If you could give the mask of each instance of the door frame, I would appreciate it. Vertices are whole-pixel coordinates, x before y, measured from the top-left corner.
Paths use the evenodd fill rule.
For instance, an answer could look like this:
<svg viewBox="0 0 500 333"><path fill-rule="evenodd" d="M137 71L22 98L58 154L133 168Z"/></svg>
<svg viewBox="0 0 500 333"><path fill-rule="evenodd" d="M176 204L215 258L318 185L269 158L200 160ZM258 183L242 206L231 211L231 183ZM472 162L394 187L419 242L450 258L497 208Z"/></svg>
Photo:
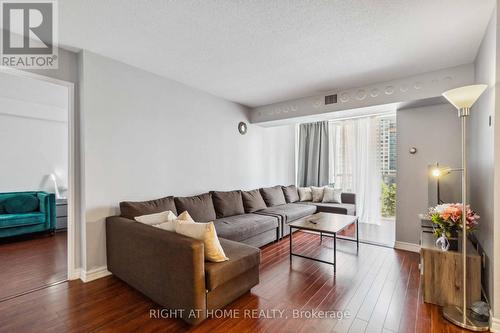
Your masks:
<svg viewBox="0 0 500 333"><path fill-rule="evenodd" d="M77 165L76 146L77 142L76 137L75 102L75 92L74 83L30 72L4 66L0 66L0 72L12 75L39 80L62 86L68 88L68 195L67 199L68 207L67 236L67 280L74 280L80 278L80 271L76 266L76 256L75 247L76 239L75 222L79 220L78 217L82 214L78 214L76 202L77 184L76 163Z"/></svg>

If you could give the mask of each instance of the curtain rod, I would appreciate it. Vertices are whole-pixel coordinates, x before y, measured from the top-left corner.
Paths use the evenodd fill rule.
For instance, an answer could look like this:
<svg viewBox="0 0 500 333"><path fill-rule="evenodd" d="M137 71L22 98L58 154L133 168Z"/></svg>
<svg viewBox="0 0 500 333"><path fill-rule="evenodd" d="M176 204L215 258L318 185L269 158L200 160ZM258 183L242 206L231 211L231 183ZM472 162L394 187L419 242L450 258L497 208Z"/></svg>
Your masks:
<svg viewBox="0 0 500 333"><path fill-rule="evenodd" d="M393 116L397 115L396 114L396 112L391 111L389 112L383 112L371 114L355 116L349 116L340 118L332 119L328 120L328 122L334 122L346 120L362 118L373 117Z"/></svg>
<svg viewBox="0 0 500 333"><path fill-rule="evenodd" d="M382 112L370 114L355 116L350 116L342 117L334 119L316 120L317 121L301 122L295 124L299 125L306 124L310 124L319 122L326 121L330 123L340 121L359 118L372 117L394 116L396 115L396 111L385 111L387 112Z"/></svg>

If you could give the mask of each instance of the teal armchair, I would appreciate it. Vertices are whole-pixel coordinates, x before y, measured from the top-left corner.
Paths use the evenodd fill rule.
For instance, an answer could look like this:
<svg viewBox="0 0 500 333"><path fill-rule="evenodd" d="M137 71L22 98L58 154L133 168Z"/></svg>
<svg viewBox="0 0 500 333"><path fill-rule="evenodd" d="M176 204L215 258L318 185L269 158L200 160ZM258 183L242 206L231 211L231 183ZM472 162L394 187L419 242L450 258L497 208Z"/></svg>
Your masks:
<svg viewBox="0 0 500 333"><path fill-rule="evenodd" d="M55 232L56 221L55 194L38 191L31 192L22 192L0 193L0 238L2 238L38 232Z"/></svg>

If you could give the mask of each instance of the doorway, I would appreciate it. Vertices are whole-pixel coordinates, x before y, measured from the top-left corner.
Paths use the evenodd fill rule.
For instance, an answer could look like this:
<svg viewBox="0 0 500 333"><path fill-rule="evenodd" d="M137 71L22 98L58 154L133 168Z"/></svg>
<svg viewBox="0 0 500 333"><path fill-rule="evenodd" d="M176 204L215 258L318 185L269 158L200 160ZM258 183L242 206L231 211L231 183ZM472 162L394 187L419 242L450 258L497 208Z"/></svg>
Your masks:
<svg viewBox="0 0 500 333"><path fill-rule="evenodd" d="M3 162L0 166L1 179L0 184L0 263L4 268L0 273L0 301L4 300L68 280L75 277L74 256L73 200L75 191L74 185L74 141L73 137L74 115L74 88L72 83L22 71L5 68L0 68L0 148L3 153Z"/></svg>

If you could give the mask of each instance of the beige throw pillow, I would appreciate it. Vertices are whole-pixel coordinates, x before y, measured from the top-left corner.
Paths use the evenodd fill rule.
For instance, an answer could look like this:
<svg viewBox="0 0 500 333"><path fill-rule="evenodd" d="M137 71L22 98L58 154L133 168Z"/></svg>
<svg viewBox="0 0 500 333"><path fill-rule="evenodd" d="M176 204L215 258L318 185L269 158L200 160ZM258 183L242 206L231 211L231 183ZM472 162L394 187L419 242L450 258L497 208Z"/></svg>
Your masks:
<svg viewBox="0 0 500 333"><path fill-rule="evenodd" d="M176 225L180 223L195 223L187 211L185 211L179 215L176 219L172 220L162 223L154 225L152 226L165 230L175 232L176 230Z"/></svg>
<svg viewBox="0 0 500 333"><path fill-rule="evenodd" d="M312 201L315 202L322 202L324 193L324 187L319 187L311 186L312 194Z"/></svg>
<svg viewBox="0 0 500 333"><path fill-rule="evenodd" d="M200 240L204 242L204 251L205 259L212 262L220 262L228 260L221 245L220 244L213 222L209 222L207 223L178 223L175 229L177 233L193 238Z"/></svg>
<svg viewBox="0 0 500 333"><path fill-rule="evenodd" d="M163 212L151 214L144 215L135 217L134 219L138 222L150 225L154 225L163 223L169 221L175 220L177 218L176 216L172 211L168 210Z"/></svg>
<svg viewBox="0 0 500 333"><path fill-rule="evenodd" d="M342 190L340 189L335 189L331 187L325 187L324 189L323 198L322 202L327 203L341 203L341 196Z"/></svg>
<svg viewBox="0 0 500 333"><path fill-rule="evenodd" d="M298 188L299 198L301 202L308 201L312 201L312 191L310 187L300 187Z"/></svg>

